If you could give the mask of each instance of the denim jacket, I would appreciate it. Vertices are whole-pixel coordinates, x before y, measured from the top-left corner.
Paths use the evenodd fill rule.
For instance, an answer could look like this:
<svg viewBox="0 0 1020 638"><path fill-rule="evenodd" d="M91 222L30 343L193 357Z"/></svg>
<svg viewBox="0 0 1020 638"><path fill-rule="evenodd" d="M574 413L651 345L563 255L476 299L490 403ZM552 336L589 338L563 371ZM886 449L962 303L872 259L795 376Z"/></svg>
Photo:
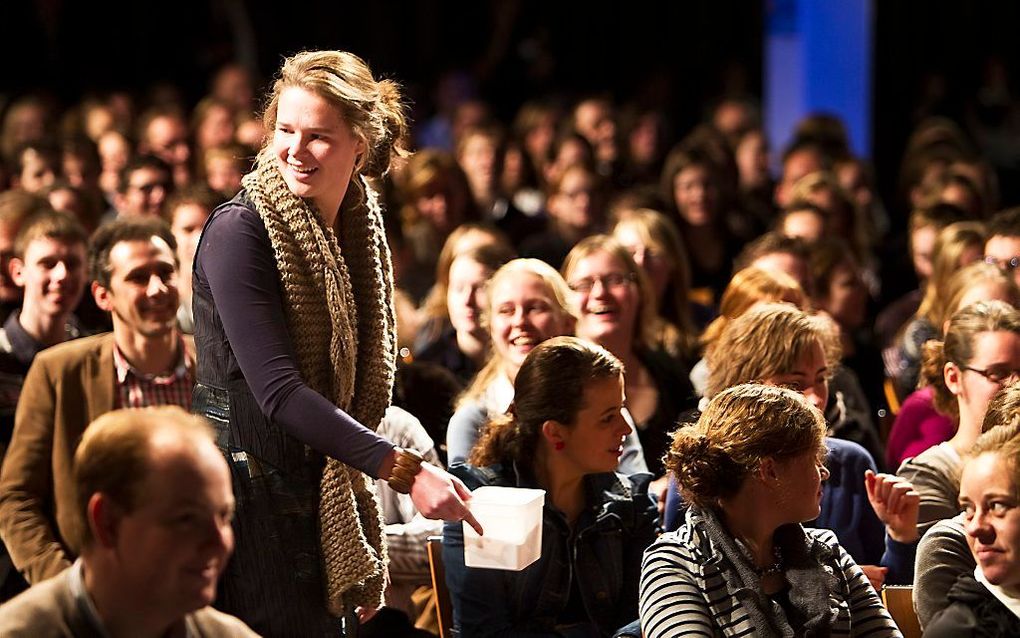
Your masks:
<svg viewBox="0 0 1020 638"><path fill-rule="evenodd" d="M542 549L538 560L520 572L466 567L464 563L462 526L459 522L445 525L443 555L447 582L453 602L455 631L462 637L491 636L576 636L560 625L560 616L568 604L572 584L576 578L586 614L602 636L612 636L615 630L637 619L638 585L642 555L658 534L658 512L647 492L651 474L636 474L629 477L612 472L585 476L587 505L572 531L564 515L547 502L543 512ZM472 489L486 485L517 487L537 487L533 478L521 472L519 467L507 468L498 465L482 468L458 464L449 469Z"/></svg>

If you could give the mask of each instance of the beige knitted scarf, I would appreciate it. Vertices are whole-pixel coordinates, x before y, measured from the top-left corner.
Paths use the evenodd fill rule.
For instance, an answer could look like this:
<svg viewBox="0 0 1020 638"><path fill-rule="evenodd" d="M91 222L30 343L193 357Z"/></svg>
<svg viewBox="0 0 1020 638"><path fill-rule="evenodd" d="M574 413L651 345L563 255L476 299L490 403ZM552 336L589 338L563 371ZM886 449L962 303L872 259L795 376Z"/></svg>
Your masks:
<svg viewBox="0 0 1020 638"><path fill-rule="evenodd" d="M358 177L352 179L338 214L339 240L311 204L293 194L287 187L271 153L261 153L253 171L241 180L267 228L283 287L288 330L293 341L304 382L366 426L376 430L390 402L396 353L392 268L376 193ZM374 608L382 605L387 560L380 513L372 482L365 474L329 457L321 480L319 521L329 611L339 616L359 605Z"/></svg>

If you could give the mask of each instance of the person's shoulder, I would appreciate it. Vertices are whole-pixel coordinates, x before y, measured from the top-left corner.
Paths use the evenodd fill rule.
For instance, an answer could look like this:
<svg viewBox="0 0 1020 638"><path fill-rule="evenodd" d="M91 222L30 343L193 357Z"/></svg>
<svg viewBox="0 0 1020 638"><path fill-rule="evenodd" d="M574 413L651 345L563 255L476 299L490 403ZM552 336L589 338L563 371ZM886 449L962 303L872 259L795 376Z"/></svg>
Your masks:
<svg viewBox="0 0 1020 638"><path fill-rule="evenodd" d="M644 563L648 565L658 562L664 562L672 566L683 566L689 569L693 566L704 564L713 553L711 544L701 530L688 519L681 527L672 532L666 532L658 536L645 551Z"/></svg>
<svg viewBox="0 0 1020 638"><path fill-rule="evenodd" d="M832 530L821 528L804 528L805 535L810 539L828 546L833 549L841 548L838 538Z"/></svg>
<svg viewBox="0 0 1020 638"><path fill-rule="evenodd" d="M264 224L253 203L247 195L246 191L242 190L232 199L219 205L212 213L206 223L203 234L213 228L227 230L235 228L254 228L261 229L262 233L266 233Z"/></svg>
<svg viewBox="0 0 1020 638"><path fill-rule="evenodd" d="M947 468L954 468L959 464L959 460L951 451L946 442L930 447L917 455L904 460L898 472L900 474L913 471L923 473L934 472L941 475Z"/></svg>
<svg viewBox="0 0 1020 638"><path fill-rule="evenodd" d="M68 616L73 608L65 571L32 587L0 606L0 636L7 638L33 638L37 636L72 636L77 635L72 629L72 624Z"/></svg>
<svg viewBox="0 0 1020 638"><path fill-rule="evenodd" d="M513 473L508 471L499 464L481 467L476 466L463 462L455 462L449 468L449 473L460 479L471 491L480 487L491 486L513 486L514 482L509 475Z"/></svg>
<svg viewBox="0 0 1020 638"><path fill-rule="evenodd" d="M97 356L105 347L109 347L113 342L113 332L108 332L71 340L43 350L37 355L34 363L41 366L58 367L68 366L72 367L91 357Z"/></svg>
<svg viewBox="0 0 1020 638"><path fill-rule="evenodd" d="M871 455L864 447L857 443L848 440L831 437L826 437L825 441L828 452L827 459L827 464L834 461L851 467L874 468L875 464L874 460Z"/></svg>
<svg viewBox="0 0 1020 638"><path fill-rule="evenodd" d="M239 619L210 607L205 607L190 614L190 619L198 629L201 636L215 637L240 638L258 637L259 635Z"/></svg>

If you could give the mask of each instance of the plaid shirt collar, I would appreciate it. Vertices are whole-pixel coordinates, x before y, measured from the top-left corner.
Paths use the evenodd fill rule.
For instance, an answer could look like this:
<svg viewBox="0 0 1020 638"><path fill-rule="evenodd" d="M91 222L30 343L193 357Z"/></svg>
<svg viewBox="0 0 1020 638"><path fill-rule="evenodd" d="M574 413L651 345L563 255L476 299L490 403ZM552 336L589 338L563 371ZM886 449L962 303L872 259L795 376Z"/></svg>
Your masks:
<svg viewBox="0 0 1020 638"><path fill-rule="evenodd" d="M189 373L192 365L186 354L183 338L177 337L178 360L173 370L163 374L146 374L139 371L132 366L123 355L116 344L114 344L113 355L118 384L124 384L130 375L138 379L158 385L169 385L186 377Z"/></svg>

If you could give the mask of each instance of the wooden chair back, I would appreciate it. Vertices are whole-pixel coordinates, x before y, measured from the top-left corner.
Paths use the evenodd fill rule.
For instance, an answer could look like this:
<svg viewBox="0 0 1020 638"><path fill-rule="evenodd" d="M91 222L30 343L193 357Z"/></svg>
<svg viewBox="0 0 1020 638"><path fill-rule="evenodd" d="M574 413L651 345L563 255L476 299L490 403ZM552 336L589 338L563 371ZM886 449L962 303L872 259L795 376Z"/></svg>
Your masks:
<svg viewBox="0 0 1020 638"><path fill-rule="evenodd" d="M445 579L445 571L442 558L442 536L428 536L427 541L427 550L436 611L440 633L440 638L449 638L452 634L453 618L451 598Z"/></svg>
<svg viewBox="0 0 1020 638"><path fill-rule="evenodd" d="M882 601L905 638L921 638L922 633L913 604L913 587L904 585L885 585L882 591Z"/></svg>

